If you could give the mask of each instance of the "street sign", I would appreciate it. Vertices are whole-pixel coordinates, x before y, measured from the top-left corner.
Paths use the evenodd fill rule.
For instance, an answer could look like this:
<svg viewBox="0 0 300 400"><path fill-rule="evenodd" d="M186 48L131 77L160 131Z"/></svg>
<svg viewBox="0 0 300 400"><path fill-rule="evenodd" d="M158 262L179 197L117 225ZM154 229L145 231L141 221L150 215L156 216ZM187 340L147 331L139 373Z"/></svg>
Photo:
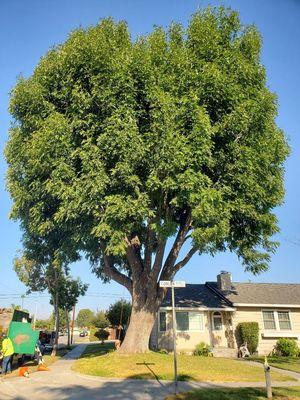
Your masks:
<svg viewBox="0 0 300 400"><path fill-rule="evenodd" d="M159 282L160 286L161 287L185 287L186 285L185 281L161 281Z"/></svg>

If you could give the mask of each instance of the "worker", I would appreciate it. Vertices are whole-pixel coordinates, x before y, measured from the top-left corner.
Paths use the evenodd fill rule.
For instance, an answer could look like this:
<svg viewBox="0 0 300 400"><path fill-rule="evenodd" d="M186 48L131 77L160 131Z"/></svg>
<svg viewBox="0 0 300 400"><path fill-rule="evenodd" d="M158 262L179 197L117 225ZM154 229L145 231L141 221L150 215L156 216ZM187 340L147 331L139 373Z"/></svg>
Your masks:
<svg viewBox="0 0 300 400"><path fill-rule="evenodd" d="M2 375L9 373L10 375L11 371L11 367L12 357L14 353L14 349L13 344L10 338L9 339L5 333L3 333L2 336L3 341L2 342L2 348L1 350L3 358L2 365Z"/></svg>

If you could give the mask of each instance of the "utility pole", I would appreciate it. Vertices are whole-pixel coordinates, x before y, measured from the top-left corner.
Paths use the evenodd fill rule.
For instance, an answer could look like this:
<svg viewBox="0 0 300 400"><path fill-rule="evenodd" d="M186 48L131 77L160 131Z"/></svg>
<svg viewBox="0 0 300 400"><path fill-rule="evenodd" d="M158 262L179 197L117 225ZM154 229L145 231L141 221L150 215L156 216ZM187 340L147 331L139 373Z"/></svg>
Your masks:
<svg viewBox="0 0 300 400"><path fill-rule="evenodd" d="M33 329L35 330L36 325L37 313L37 301L35 304L35 312L34 316Z"/></svg>
<svg viewBox="0 0 300 400"><path fill-rule="evenodd" d="M75 304L73 307L72 319L72 323L71 338L71 344L73 344L73 333L74 329L75 313Z"/></svg>
<svg viewBox="0 0 300 400"><path fill-rule="evenodd" d="M24 307L24 301L25 295L21 295L21 308L23 311Z"/></svg>
<svg viewBox="0 0 300 400"><path fill-rule="evenodd" d="M173 336L173 340L174 362L174 391L175 395L177 394L178 390L178 382L177 363L177 356L176 339L177 335L176 330L177 332L176 320L175 301L175 297L174 288L177 287L185 287L186 283L183 281L160 281L160 287L171 287L172 305L172 318Z"/></svg>

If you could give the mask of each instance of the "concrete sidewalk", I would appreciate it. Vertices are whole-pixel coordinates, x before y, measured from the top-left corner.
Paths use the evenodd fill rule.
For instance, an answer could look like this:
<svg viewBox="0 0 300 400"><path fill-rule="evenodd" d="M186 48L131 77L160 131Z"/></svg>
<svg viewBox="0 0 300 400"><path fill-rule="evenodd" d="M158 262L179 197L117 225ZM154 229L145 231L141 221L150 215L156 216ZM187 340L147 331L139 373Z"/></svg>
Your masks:
<svg viewBox="0 0 300 400"><path fill-rule="evenodd" d="M121 379L113 379L82 375L71 370L72 363L82 354L87 344L79 344L64 357L51 366L51 370L46 372L38 372L31 375L29 379L23 378L18 378L4 379L0 384L0 399L3 400L113 400L163 400L167 394L173 393L174 387L173 382L168 381ZM226 382L222 383L206 382L178 382L178 391L184 391L200 388L235 387L264 387L264 382ZM273 382L273 386L300 386L300 380L297 381L281 382ZM295 378L300 379L300 375L282 370L278 371L282 373Z"/></svg>

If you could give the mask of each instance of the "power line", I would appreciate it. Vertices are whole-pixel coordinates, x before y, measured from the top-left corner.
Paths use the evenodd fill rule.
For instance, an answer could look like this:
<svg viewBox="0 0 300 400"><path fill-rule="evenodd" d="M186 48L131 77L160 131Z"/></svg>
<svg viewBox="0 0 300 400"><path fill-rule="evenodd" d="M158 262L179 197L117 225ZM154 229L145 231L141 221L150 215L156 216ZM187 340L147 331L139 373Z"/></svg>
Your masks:
<svg viewBox="0 0 300 400"><path fill-rule="evenodd" d="M128 295L113 293L87 293L86 295L81 297L93 297L98 298L96 297L103 298L130 298L130 296ZM16 294L14 293L8 294L4 293L6 294L0 295L0 300L11 299L17 299L21 298L24 294ZM44 298L48 298L51 296L48 294L41 294L39 295L31 294L24 297L27 299L35 299Z"/></svg>

